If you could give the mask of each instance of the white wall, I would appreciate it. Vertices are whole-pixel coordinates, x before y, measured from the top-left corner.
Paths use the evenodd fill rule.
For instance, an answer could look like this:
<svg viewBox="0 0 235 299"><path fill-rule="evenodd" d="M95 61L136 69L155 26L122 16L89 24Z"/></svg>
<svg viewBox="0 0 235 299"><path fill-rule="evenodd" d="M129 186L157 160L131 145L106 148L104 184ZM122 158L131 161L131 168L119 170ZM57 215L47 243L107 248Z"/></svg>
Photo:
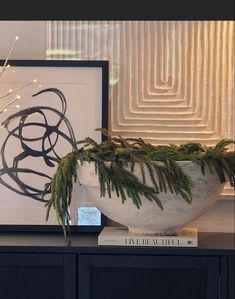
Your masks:
<svg viewBox="0 0 235 299"><path fill-rule="evenodd" d="M46 53L46 21L0 21L0 59L5 59L16 36L19 36L19 39L12 54L10 58L12 59L33 60L41 60L45 59Z"/></svg>

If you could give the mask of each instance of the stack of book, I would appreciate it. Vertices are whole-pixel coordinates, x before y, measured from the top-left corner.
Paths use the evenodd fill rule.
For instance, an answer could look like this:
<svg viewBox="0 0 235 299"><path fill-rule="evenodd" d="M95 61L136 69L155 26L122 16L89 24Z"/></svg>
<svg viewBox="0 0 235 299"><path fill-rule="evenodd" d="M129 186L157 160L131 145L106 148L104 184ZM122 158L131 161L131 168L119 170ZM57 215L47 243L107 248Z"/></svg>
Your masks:
<svg viewBox="0 0 235 299"><path fill-rule="evenodd" d="M140 235L134 234L129 232L127 228L121 227L104 227L98 237L98 245L119 246L153 246L157 247L161 246L166 247L198 247L198 232L197 228L184 228L179 231L178 235L174 236L169 236L147 235Z"/></svg>

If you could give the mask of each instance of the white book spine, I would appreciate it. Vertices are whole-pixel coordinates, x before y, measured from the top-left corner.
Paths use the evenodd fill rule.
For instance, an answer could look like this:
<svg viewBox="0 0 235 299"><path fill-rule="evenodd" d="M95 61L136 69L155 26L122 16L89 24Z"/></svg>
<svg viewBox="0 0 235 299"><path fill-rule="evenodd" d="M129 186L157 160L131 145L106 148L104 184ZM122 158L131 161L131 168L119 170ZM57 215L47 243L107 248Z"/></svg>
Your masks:
<svg viewBox="0 0 235 299"><path fill-rule="evenodd" d="M197 238L191 238L183 237L185 238L169 237L146 237L126 236L102 236L98 237L98 245L112 245L117 246L115 245L128 246L146 246L165 247L197 247L198 245Z"/></svg>

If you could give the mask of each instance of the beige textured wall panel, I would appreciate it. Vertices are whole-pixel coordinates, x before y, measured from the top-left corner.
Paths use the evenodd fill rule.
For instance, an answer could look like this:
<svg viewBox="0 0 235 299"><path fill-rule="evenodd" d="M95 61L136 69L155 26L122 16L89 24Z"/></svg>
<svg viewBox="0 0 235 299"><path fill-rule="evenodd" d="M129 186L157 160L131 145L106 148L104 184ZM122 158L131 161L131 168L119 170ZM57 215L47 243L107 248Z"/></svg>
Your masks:
<svg viewBox="0 0 235 299"><path fill-rule="evenodd" d="M173 142L178 144L193 140L210 145L214 144L223 137L231 138L235 135L233 126L234 114L234 34L234 21L53 21L48 23L48 29L47 58L52 59L108 59L110 63L110 132L114 135L137 137L142 137L152 143L159 144Z"/></svg>
<svg viewBox="0 0 235 299"><path fill-rule="evenodd" d="M115 135L142 137L153 143L158 144L173 142L178 144L192 140L201 142L205 144L212 144L224 137L234 137L234 132L232 121L234 114L232 77L234 73L232 52L234 39L233 34L233 22L215 21L195 22L186 22L161 21L157 22L127 22L122 25L122 39L120 51L123 57L123 62L120 66L119 75L119 91L111 103L111 132Z"/></svg>

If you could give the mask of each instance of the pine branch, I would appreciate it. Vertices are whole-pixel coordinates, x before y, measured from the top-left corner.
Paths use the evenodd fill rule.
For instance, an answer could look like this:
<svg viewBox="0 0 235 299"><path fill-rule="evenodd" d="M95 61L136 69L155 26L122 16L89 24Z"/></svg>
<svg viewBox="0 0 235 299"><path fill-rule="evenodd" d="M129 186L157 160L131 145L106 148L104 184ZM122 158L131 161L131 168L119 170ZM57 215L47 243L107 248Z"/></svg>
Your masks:
<svg viewBox="0 0 235 299"><path fill-rule="evenodd" d="M99 144L91 138L88 137L76 143L82 147L80 149L67 154L59 163L56 171L50 183L46 184L43 196L50 193L50 199L46 204L47 210L46 219L47 221L52 207L55 209L58 221L64 232L65 238L69 232L70 218L69 207L71 203L72 197L73 184L77 181L77 173L78 161L80 161L82 167L85 162L94 163L95 167L95 174L98 176L100 188L100 196L103 197L107 196L111 199L113 192L124 204L128 197L138 209L141 208L142 200L148 200L153 201L158 205L160 209L164 208L159 197L160 192L170 192L179 195L189 204L192 202L192 182L190 178L177 163L177 161L190 161L200 165L202 174L206 175L208 168L211 173L217 173L221 183L229 180L231 186L235 186L235 152L228 152L226 147L235 141L228 139L224 139L219 142L213 147L207 147L200 144L191 142L180 146L174 145L156 146L146 143L142 138L132 138L112 137L106 129L96 129L108 138ZM141 178L136 177L134 173L136 164L140 166ZM153 186L146 185L146 173L148 174Z"/></svg>

